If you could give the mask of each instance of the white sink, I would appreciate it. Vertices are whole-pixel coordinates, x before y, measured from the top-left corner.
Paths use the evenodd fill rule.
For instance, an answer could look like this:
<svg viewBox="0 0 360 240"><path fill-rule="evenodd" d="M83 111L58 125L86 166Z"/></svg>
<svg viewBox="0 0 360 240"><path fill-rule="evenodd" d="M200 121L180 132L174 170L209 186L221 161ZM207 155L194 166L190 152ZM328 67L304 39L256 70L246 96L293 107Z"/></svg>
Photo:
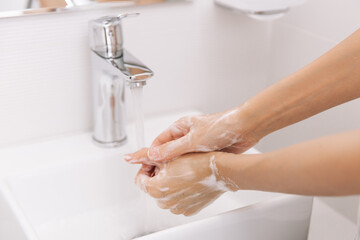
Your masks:
<svg viewBox="0 0 360 240"><path fill-rule="evenodd" d="M312 198L308 197L286 196L251 205L247 207L241 208L191 223L154 233L136 239L141 240L177 240L190 239L217 240L221 239L232 240L237 240L241 239L248 240L303 240L307 239L308 234L309 222L312 205Z"/></svg>
<svg viewBox="0 0 360 240"><path fill-rule="evenodd" d="M134 151L135 147L133 126L128 127L129 142L123 147L116 149L104 149L94 146L89 133L75 135L22 146L0 149L0 240L23 240L27 239L38 240L110 240L131 239L137 237L141 239L239 239L238 235L248 239L284 239L306 239L309 223L312 202L311 198L272 193L249 191L225 194L210 206L195 217L188 217L173 215L168 211L157 208L156 204L142 193L134 183L134 179L138 166L129 165L123 161L123 154ZM181 116L191 114L195 112L184 112L161 116L145 122L147 144L166 127ZM269 238L269 236L289 236L285 238ZM242 208L255 203L259 205ZM257 153L253 148L249 153Z"/></svg>

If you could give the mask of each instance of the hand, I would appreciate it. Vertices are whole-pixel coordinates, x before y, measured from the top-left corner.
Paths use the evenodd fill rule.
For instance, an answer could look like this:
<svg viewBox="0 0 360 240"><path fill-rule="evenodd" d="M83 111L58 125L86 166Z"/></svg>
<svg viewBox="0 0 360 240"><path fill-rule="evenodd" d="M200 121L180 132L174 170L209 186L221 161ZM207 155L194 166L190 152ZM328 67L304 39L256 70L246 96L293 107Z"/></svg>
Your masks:
<svg viewBox="0 0 360 240"><path fill-rule="evenodd" d="M166 130L157 137L153 142L148 153L149 160L160 162L173 159L186 153L195 152L207 152L219 150L226 152L237 153L241 153L245 151L256 144L260 138L252 135L252 131L246 128L243 120L244 118L240 108L236 108L225 112L189 117L184 117L175 122ZM131 159L133 163L140 162L143 154L141 151L136 153L127 155L126 158Z"/></svg>
<svg viewBox="0 0 360 240"><path fill-rule="evenodd" d="M197 153L184 155L172 161L164 163L159 163L151 169L149 168L141 168L136 177L136 182L143 190L156 199L159 207L164 209L168 209L175 214L181 214L188 216L195 214L213 202L222 194L227 191L234 191L238 189L235 185L224 182L219 175L216 165L216 161L218 161L223 153L217 152L209 153ZM143 159L146 159L146 149L143 149Z"/></svg>

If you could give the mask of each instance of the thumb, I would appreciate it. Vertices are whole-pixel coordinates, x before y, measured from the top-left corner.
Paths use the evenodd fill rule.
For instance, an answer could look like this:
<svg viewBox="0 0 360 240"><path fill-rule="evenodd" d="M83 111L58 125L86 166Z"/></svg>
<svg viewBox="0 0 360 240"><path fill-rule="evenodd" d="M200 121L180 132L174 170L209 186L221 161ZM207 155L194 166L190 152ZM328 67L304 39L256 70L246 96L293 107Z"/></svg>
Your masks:
<svg viewBox="0 0 360 240"><path fill-rule="evenodd" d="M154 146L149 149L148 154L148 158L153 161L159 162L171 160L179 156L192 151L190 147L189 140L189 135L185 135L185 136L175 140L166 143L159 146Z"/></svg>

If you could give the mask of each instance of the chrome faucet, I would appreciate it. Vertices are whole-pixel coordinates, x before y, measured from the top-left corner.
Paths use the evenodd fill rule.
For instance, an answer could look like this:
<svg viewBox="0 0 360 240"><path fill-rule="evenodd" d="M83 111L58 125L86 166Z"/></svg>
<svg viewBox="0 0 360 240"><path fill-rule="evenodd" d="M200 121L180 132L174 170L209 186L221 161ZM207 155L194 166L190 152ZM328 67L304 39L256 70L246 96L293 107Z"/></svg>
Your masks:
<svg viewBox="0 0 360 240"><path fill-rule="evenodd" d="M122 19L128 16L135 15L139 13L134 14L123 14L116 16L107 16L91 21L89 25L89 31L91 56L93 99L93 138L99 145L107 147L115 147L123 144L126 140L125 123L125 100L124 95L125 86L132 88L143 87L151 76L153 76L153 72L131 54L123 48L122 28L121 23Z"/></svg>

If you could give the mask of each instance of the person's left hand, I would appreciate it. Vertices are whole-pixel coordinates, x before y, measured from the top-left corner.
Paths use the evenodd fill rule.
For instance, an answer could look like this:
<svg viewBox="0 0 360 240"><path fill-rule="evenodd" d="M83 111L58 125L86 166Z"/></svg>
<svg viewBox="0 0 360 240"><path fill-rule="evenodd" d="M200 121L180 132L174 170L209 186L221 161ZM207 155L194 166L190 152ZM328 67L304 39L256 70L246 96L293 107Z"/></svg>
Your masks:
<svg viewBox="0 0 360 240"><path fill-rule="evenodd" d="M230 186L220 179L216 166L216 162L223 153L217 152L211 152L209 153L201 153L187 154L169 162L159 163L155 163L157 166L151 167L141 168L136 177L136 182L143 190L156 199L159 207L164 209L168 209L175 214L181 214L188 216L195 214L218 198L222 194L227 191L235 190L234 186ZM151 164L147 158L147 149L142 149L144 164Z"/></svg>

